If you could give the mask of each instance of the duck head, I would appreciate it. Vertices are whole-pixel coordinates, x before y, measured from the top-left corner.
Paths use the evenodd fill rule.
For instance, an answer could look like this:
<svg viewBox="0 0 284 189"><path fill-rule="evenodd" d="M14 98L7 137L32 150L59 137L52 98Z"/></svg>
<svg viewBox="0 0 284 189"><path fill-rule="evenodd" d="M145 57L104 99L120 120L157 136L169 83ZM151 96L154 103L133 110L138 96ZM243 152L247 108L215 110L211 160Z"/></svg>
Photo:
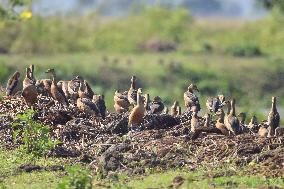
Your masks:
<svg viewBox="0 0 284 189"><path fill-rule="evenodd" d="M198 85L192 84L191 83L188 87L188 91L192 92L196 91L199 92L199 90L197 86Z"/></svg>

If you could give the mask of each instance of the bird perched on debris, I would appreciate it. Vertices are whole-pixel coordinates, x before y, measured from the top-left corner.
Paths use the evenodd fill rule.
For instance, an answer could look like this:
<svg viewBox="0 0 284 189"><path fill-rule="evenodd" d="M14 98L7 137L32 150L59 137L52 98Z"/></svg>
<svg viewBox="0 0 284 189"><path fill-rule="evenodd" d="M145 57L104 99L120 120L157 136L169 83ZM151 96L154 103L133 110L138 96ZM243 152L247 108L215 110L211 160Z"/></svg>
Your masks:
<svg viewBox="0 0 284 189"><path fill-rule="evenodd" d="M132 76L131 79L131 83L130 87L128 91L128 99L131 105L134 105L132 106L136 105L137 101L137 97L136 82L136 76Z"/></svg>
<svg viewBox="0 0 284 189"><path fill-rule="evenodd" d="M119 113L123 113L128 111L130 104L127 97L127 94L120 93L118 89L116 92L115 90L114 101L114 107L116 112Z"/></svg>
<svg viewBox="0 0 284 189"><path fill-rule="evenodd" d="M68 82L68 91L70 95L70 98L74 100L76 100L78 97L78 93L81 83L83 83L83 78L79 76L76 76L76 77L69 81ZM84 86L82 86L82 88L81 92L84 92ZM93 96L89 97L92 98L92 97Z"/></svg>
<svg viewBox="0 0 284 189"><path fill-rule="evenodd" d="M20 90L19 80L20 76L20 74L17 70L10 78L7 83L6 90L6 95L9 96L13 96L17 94Z"/></svg>
<svg viewBox="0 0 284 189"><path fill-rule="evenodd" d="M104 95L99 95L95 94L94 96L93 94L93 98L92 101L97 107L100 113L100 116L104 119L105 119L106 113L106 108L104 99Z"/></svg>
<svg viewBox="0 0 284 189"><path fill-rule="evenodd" d="M51 88L52 80L50 79L41 79L36 81L36 86L37 88L39 93L45 96L50 96L51 94Z"/></svg>
<svg viewBox="0 0 284 189"><path fill-rule="evenodd" d="M216 128L217 128L223 133L221 134L228 135L229 135L229 132L224 123L224 118L225 114L223 110L224 109L219 109L219 112L218 110L217 114L219 117L217 120L216 125L215 123Z"/></svg>
<svg viewBox="0 0 284 189"><path fill-rule="evenodd" d="M193 111L191 121L191 132L194 132L192 133L197 132L195 131L201 127L198 116L197 114L199 114L195 111Z"/></svg>
<svg viewBox="0 0 284 189"><path fill-rule="evenodd" d="M25 77L23 81L23 85L22 96L23 96L25 101L28 106L31 106L37 102L37 95L38 97L37 89L35 85L35 80L34 80L31 78L32 76L30 68L26 68L26 73Z"/></svg>
<svg viewBox="0 0 284 189"><path fill-rule="evenodd" d="M235 135L239 133L240 131L240 124L238 119L235 114L235 99L232 99L230 103L231 105L231 109L229 114L225 120L225 124L228 130Z"/></svg>
<svg viewBox="0 0 284 189"><path fill-rule="evenodd" d="M140 87L137 91L137 103L133 109L132 110L129 116L128 126L129 126L131 130L137 130L137 126L143 121L143 118L145 113L145 109L142 98L142 90Z"/></svg>
<svg viewBox="0 0 284 189"><path fill-rule="evenodd" d="M84 87L84 92L86 95L87 96L90 98L94 98L93 97L95 94L89 84L86 80L83 81Z"/></svg>
<svg viewBox="0 0 284 189"><path fill-rule="evenodd" d="M55 71L54 69L49 69L45 72L51 74L52 78L52 82L50 90L51 95L53 99L57 101L61 104L67 106L69 105L66 97L65 96L63 91L58 88L56 80L56 76Z"/></svg>
<svg viewBox="0 0 284 189"><path fill-rule="evenodd" d="M23 89L30 85L34 85L35 84L31 77L31 72L30 68L26 68L26 72L25 77L23 81Z"/></svg>
<svg viewBox="0 0 284 189"><path fill-rule="evenodd" d="M225 105L225 96L223 95L219 95L216 97L211 97L207 99L206 104L207 107L209 111L215 113L221 108Z"/></svg>
<svg viewBox="0 0 284 189"><path fill-rule="evenodd" d="M279 128L280 120L280 116L277 110L276 97L272 97L272 106L268 116L268 121L267 123L269 127L268 128L268 136L274 136L275 132L275 130L278 126Z"/></svg>
<svg viewBox="0 0 284 189"><path fill-rule="evenodd" d="M178 113L179 102L178 101L174 101L173 107L172 105L171 108L170 113L172 116L176 116Z"/></svg>
<svg viewBox="0 0 284 189"><path fill-rule="evenodd" d="M87 114L99 116L100 115L100 111L96 104L93 102L92 101L92 100L87 97L83 91L83 88L82 83L79 88L77 101L77 105L78 109Z"/></svg>
<svg viewBox="0 0 284 189"><path fill-rule="evenodd" d="M199 91L196 85L194 84L190 84L188 87L187 91L184 94L184 98L185 106L191 110L194 108L196 111L200 111L200 105L198 97L194 94L194 91L198 91L199 93Z"/></svg>
<svg viewBox="0 0 284 189"><path fill-rule="evenodd" d="M68 82L70 82L65 80L61 80L57 82L58 89L59 87L63 92L65 96L67 99L70 98L70 94L68 90Z"/></svg>
<svg viewBox="0 0 284 189"><path fill-rule="evenodd" d="M165 106L164 105L161 98L159 96L155 96L157 97L154 97L153 101L151 102L149 106L150 110L150 113L153 114L161 114L163 111Z"/></svg>

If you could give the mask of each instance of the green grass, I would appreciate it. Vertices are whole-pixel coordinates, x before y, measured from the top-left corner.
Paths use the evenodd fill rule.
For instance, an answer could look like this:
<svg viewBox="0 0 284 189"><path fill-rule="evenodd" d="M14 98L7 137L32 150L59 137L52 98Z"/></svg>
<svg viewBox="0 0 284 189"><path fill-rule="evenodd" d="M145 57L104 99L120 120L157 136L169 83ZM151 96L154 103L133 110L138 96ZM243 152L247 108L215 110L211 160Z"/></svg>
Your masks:
<svg viewBox="0 0 284 189"><path fill-rule="evenodd" d="M239 170L233 167L235 166L227 166L222 168L211 170L205 167L194 171L187 171L186 169L162 171L154 170L146 170L145 175L128 176L120 173L115 174L107 179L99 180L93 171L93 188L137 188L141 189L152 188L161 188L171 186L173 179L177 176L182 176L185 180L181 188L213 188L211 187L220 188L228 187L233 188L258 188L262 186L273 186L284 187L284 180L281 178L266 178L258 176L246 176L245 169ZM12 189L39 188L43 189L52 188L57 188L59 184L74 179L74 176L69 175L64 171L36 171L31 173L19 172L17 168L21 165L33 162L37 165L45 166L58 165L63 165L67 167L71 165L64 159L46 158L32 159L30 155L22 154L17 150L5 151L1 149L0 152L0 189ZM87 170L87 167L81 166L79 170ZM225 173L234 170L234 174L223 174ZM76 179L80 178L78 174ZM219 176L211 176L214 175L218 175L219 172Z"/></svg>

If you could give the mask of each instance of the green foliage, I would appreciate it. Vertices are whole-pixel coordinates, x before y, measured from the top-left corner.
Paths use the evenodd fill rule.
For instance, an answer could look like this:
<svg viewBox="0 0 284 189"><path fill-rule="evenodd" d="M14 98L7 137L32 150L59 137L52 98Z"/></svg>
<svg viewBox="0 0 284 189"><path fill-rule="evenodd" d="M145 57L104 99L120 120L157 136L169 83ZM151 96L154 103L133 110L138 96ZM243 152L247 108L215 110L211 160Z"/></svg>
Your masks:
<svg viewBox="0 0 284 189"><path fill-rule="evenodd" d="M243 45L236 45L229 48L228 49L227 51L228 53L234 55L232 56L247 57L258 56L262 55L262 53L258 46L257 45L245 44Z"/></svg>
<svg viewBox="0 0 284 189"><path fill-rule="evenodd" d="M54 141L50 138L49 133L49 127L42 125L42 123L33 120L33 117L35 113L34 111L29 109L30 110L26 110L23 114L18 114L14 123L13 124L14 131L13 136L15 142L18 141L19 137L20 137L23 143L22 148L26 153L30 153L36 157L42 156L55 147L58 143L58 141Z"/></svg>
<svg viewBox="0 0 284 189"><path fill-rule="evenodd" d="M57 189L91 189L92 187L92 175L91 175L89 170L83 169L82 167L78 166L71 166L73 167L69 167L67 171L68 172L68 176L63 181L58 184Z"/></svg>

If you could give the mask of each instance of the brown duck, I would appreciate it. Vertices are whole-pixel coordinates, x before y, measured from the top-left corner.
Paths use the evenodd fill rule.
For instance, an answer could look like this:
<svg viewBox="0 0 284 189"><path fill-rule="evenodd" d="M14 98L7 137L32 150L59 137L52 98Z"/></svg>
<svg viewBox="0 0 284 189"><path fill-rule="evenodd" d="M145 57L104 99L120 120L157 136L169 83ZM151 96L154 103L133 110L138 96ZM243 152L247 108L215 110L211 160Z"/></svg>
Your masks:
<svg viewBox="0 0 284 189"><path fill-rule="evenodd" d="M204 127L210 127L211 118L210 114L206 113L204 116L205 122L204 123Z"/></svg>
<svg viewBox="0 0 284 189"><path fill-rule="evenodd" d="M154 97L153 101L151 102L149 106L150 110L150 113L153 114L159 114L163 113L163 111L165 107L163 103L161 98L159 96L155 96L157 97Z"/></svg>
<svg viewBox="0 0 284 189"><path fill-rule="evenodd" d="M88 98L85 94L83 90L84 87L81 85L80 85L78 93L77 104L77 108L83 112L87 114L93 115L100 116L100 112L98 108L95 103L93 103L91 99Z"/></svg>
<svg viewBox="0 0 284 189"><path fill-rule="evenodd" d="M52 78L52 82L50 90L51 95L53 99L57 101L61 104L67 106L68 106L68 102L66 97L65 96L63 91L58 88L56 78L55 70L53 69L49 69L45 72L51 74Z"/></svg>
<svg viewBox="0 0 284 189"><path fill-rule="evenodd" d="M80 87L83 82L83 78L79 76L76 76L76 77L69 81L68 82L68 91L70 95L70 98L74 100L76 100L78 97L78 92ZM81 92L85 92L85 86L82 86ZM93 96L89 97L92 98L92 97Z"/></svg>
<svg viewBox="0 0 284 189"><path fill-rule="evenodd" d="M124 94L119 92L119 90L117 90L116 92L115 90L114 101L114 107L116 112L119 113L123 113L128 111L130 104L128 100L127 95Z"/></svg>
<svg viewBox="0 0 284 189"><path fill-rule="evenodd" d="M274 136L275 132L275 130L278 126L279 128L280 120L280 116L277 110L276 97L272 97L272 106L268 116L268 123L267 121L268 127L268 136Z"/></svg>
<svg viewBox="0 0 284 189"><path fill-rule="evenodd" d="M6 90L6 95L9 96L13 96L17 94L20 90L20 86L19 82L20 74L17 70L10 78L7 83Z"/></svg>
<svg viewBox="0 0 284 189"><path fill-rule="evenodd" d="M25 77L23 81L23 88L24 90L27 86L32 85L34 85L35 84L33 79L32 81L31 75L31 71L30 68L26 68L26 72Z"/></svg>
<svg viewBox="0 0 284 189"><path fill-rule="evenodd" d="M219 114L216 114L220 117L217 119L216 125L215 123L216 128L220 130L222 133L222 134L227 135L229 135L229 132L224 123L224 118L225 114L223 110L224 109L219 109L219 112L216 112Z"/></svg>
<svg viewBox="0 0 284 189"><path fill-rule="evenodd" d="M94 96L93 94L93 98L92 101L96 106L99 111L100 115L103 119L105 119L106 113L106 107L104 99L104 95L99 95L95 94Z"/></svg>
<svg viewBox="0 0 284 189"><path fill-rule="evenodd" d="M191 110L193 111L193 109L196 111L200 111L200 105L198 97L194 94L194 91L198 91L199 93L199 91L196 85L194 84L190 84L192 85L189 85L187 90L184 94L184 98L185 106Z"/></svg>
<svg viewBox="0 0 284 189"><path fill-rule="evenodd" d="M131 105L136 105L137 101L137 97L136 82L136 76L132 76L131 79L131 83L130 87L128 91L128 96L127 94L129 102Z"/></svg>
<svg viewBox="0 0 284 189"><path fill-rule="evenodd" d="M240 131L240 124L238 119L235 114L235 99L231 100L231 109L229 114L225 120L225 124L228 130L235 135L239 133Z"/></svg>
<svg viewBox="0 0 284 189"><path fill-rule="evenodd" d="M209 97L211 98L207 99L206 104L207 109L211 112L215 113L221 108L225 105L225 96L223 95L219 95L216 97Z"/></svg>
<svg viewBox="0 0 284 189"><path fill-rule="evenodd" d="M141 123L143 120L143 118L145 113L145 109L142 98L142 90L140 87L137 91L137 102L133 109L132 110L129 116L129 119L128 124L131 129L137 127L137 125Z"/></svg>
<svg viewBox="0 0 284 189"><path fill-rule="evenodd" d="M179 103L178 101L174 101L173 107L172 105L171 108L170 113L173 117L174 116L178 115L178 111Z"/></svg>
<svg viewBox="0 0 284 189"><path fill-rule="evenodd" d="M198 112L194 111L193 110L191 121L191 132L193 132L193 133L197 131L199 128L200 130L201 125L199 121L198 114Z"/></svg>

